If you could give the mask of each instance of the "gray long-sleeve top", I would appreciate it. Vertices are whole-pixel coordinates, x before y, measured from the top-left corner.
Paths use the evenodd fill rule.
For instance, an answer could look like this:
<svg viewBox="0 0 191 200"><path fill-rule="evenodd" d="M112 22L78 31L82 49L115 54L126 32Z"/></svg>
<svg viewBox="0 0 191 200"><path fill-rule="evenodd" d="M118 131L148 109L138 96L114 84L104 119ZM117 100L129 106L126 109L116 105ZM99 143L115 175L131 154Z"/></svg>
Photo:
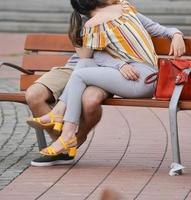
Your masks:
<svg viewBox="0 0 191 200"><path fill-rule="evenodd" d="M137 13L137 16L142 24L143 24L144 27L151 36L156 36L167 37L172 38L174 34L178 32L181 33L181 31L180 31L176 28L171 28L163 26L158 23L153 21L149 18L140 13Z"/></svg>
<svg viewBox="0 0 191 200"><path fill-rule="evenodd" d="M175 33L181 33L181 31L176 28L171 28L163 26L140 13L138 13L136 14L138 18L143 25L144 27L151 36L158 36L172 38ZM103 51L95 51L94 54L94 59L97 64L101 66L106 66L119 69L121 66L125 64L125 62L121 60L117 59L115 59L111 56ZM74 54L70 59L65 67L68 68L74 68L77 63L79 60L79 58L77 54Z"/></svg>

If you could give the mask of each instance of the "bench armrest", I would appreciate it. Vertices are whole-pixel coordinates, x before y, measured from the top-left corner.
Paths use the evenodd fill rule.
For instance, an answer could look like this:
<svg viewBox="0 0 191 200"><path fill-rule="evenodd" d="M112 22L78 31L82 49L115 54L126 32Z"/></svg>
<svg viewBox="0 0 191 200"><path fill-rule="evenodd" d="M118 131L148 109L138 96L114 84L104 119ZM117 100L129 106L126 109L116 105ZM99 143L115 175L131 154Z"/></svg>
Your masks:
<svg viewBox="0 0 191 200"><path fill-rule="evenodd" d="M15 69L20 71L26 74L30 75L34 74L34 72L29 70L26 70L19 66L12 63L1 61L0 62L0 67L4 65Z"/></svg>

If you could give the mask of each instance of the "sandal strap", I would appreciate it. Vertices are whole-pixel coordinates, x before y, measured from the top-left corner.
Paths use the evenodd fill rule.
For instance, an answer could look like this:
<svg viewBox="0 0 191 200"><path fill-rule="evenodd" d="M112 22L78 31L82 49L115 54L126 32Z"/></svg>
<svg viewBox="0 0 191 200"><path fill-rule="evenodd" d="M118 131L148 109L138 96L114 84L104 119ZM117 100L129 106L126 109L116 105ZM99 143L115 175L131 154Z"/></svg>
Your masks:
<svg viewBox="0 0 191 200"><path fill-rule="evenodd" d="M51 155L57 155L57 154L54 147L50 146L48 147L47 148L48 154Z"/></svg>
<svg viewBox="0 0 191 200"><path fill-rule="evenodd" d="M77 139L76 136L67 141L68 146L69 145L75 143L77 143Z"/></svg>
<svg viewBox="0 0 191 200"><path fill-rule="evenodd" d="M41 123L41 122L40 118L32 118L32 120L36 122Z"/></svg>
<svg viewBox="0 0 191 200"><path fill-rule="evenodd" d="M55 119L63 119L63 116L59 115L55 115L51 113L46 114L48 115L49 119L49 121L47 122L43 122L41 119L41 117L33 118L33 121L43 124L48 123L60 122L60 123L64 122L62 120L60 121L55 121Z"/></svg>
<svg viewBox="0 0 191 200"><path fill-rule="evenodd" d="M64 148L62 151L58 152L56 152L55 148L53 146L49 146L45 149L43 149L40 153L44 155L53 156L55 156L63 152L64 152L64 150L68 152L70 155L70 152L71 150L76 152L77 141L76 137L74 137L67 141L64 141L63 137L60 136L58 139L60 143L61 143ZM70 144L73 144L73 146L69 147Z"/></svg>
<svg viewBox="0 0 191 200"><path fill-rule="evenodd" d="M54 123L55 121L55 119L63 119L63 116L61 115L55 115L50 112L46 115L48 115L50 119L50 123ZM63 121L59 121L57 122L61 122Z"/></svg>
<svg viewBox="0 0 191 200"><path fill-rule="evenodd" d="M66 142L61 135L58 139L66 150L67 148L68 150L68 146L71 144L75 144L76 145L77 144L77 140L76 137L71 138L71 139Z"/></svg>
<svg viewBox="0 0 191 200"><path fill-rule="evenodd" d="M60 136L58 139L63 146L66 151L68 148L68 142L65 142L63 138Z"/></svg>

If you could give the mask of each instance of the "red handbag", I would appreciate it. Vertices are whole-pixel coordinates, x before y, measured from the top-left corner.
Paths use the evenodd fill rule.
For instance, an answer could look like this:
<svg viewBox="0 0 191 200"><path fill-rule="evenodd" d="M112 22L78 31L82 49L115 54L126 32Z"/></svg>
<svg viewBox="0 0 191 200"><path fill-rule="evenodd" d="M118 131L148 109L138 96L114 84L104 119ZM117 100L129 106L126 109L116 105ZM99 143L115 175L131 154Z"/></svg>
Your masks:
<svg viewBox="0 0 191 200"><path fill-rule="evenodd" d="M180 97L181 100L191 100L191 75L186 74L183 70L189 68L191 68L191 60L183 59L160 59L159 62L159 72L152 74L145 79L145 83L148 84L152 82L157 80L156 90L154 95L156 99L163 100L170 100L171 97L173 93L175 86L175 85L184 84L184 87ZM154 81L153 77L155 77Z"/></svg>

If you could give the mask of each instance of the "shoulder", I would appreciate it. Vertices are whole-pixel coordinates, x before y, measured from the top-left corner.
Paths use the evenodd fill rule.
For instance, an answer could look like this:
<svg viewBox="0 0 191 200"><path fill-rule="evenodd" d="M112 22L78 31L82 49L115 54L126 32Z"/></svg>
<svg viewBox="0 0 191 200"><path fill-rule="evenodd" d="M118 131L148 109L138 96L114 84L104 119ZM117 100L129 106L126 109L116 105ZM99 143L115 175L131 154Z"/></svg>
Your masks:
<svg viewBox="0 0 191 200"><path fill-rule="evenodd" d="M108 23L107 22L117 18L121 16L121 4L117 4L113 5L107 6L96 11L96 12L95 16L94 16L85 23L85 27L91 27L104 24L104 23Z"/></svg>
<svg viewBox="0 0 191 200"><path fill-rule="evenodd" d="M84 26L86 28L92 27L96 26L100 24L100 20L99 16L95 15L97 16L92 17L91 19L87 20Z"/></svg>

